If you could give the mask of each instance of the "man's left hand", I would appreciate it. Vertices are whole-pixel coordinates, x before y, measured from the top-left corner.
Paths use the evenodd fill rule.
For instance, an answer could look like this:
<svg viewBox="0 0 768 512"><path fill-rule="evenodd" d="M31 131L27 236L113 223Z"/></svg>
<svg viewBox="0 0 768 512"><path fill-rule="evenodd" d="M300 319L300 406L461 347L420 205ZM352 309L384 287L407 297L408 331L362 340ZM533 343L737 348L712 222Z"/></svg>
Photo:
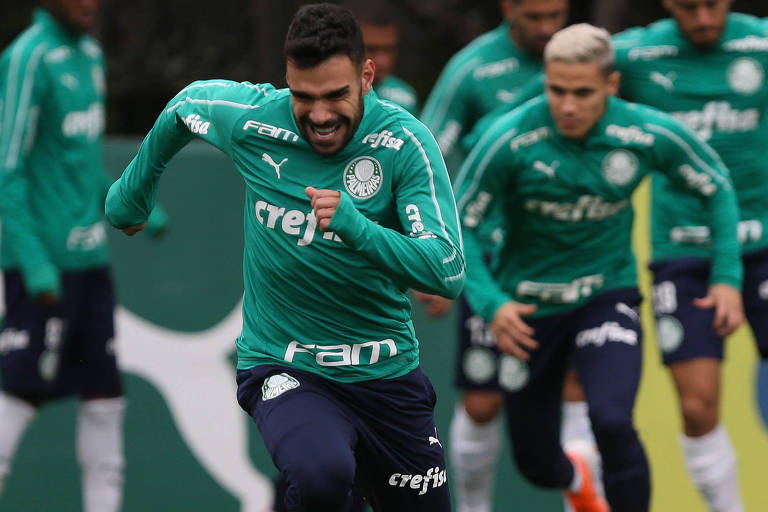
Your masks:
<svg viewBox="0 0 768 512"><path fill-rule="evenodd" d="M707 295L702 298L695 298L693 302L696 307L703 309L715 308L715 313L713 327L717 334L723 337L730 335L744 320L744 311L741 293L735 287L725 284L714 284L709 287Z"/></svg>

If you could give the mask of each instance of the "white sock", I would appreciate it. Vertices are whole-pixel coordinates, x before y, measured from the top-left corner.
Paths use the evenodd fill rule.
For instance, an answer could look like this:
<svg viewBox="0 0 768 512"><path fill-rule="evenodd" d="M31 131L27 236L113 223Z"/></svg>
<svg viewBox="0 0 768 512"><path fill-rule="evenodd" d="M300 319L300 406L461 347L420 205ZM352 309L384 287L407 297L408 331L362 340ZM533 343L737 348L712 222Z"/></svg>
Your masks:
<svg viewBox="0 0 768 512"><path fill-rule="evenodd" d="M572 463L574 472L574 476L572 481L569 486L568 490L573 493L578 493L581 489L584 483L582 475L579 471L575 464Z"/></svg>
<svg viewBox="0 0 768 512"><path fill-rule="evenodd" d="M588 403L580 401L565 401L562 408L561 443L565 452L575 452L584 460L593 478L596 492L604 497L604 490L602 482L602 474L601 459L594 436L588 414Z"/></svg>
<svg viewBox="0 0 768 512"><path fill-rule="evenodd" d="M9 473L14 456L23 435L38 410L29 403L0 391L0 494L3 489L5 478Z"/></svg>
<svg viewBox="0 0 768 512"><path fill-rule="evenodd" d="M463 403L458 403L455 408L450 431L450 451L453 473L453 488L456 492L457 512L490 512L492 508L495 469L501 442L500 438L501 434L500 429L501 421L498 415L488 423L483 424L475 422L467 413Z"/></svg>
<svg viewBox="0 0 768 512"><path fill-rule="evenodd" d="M718 424L716 428L703 436L695 437L681 436L681 442L687 467L693 482L704 498L712 512L743 512L744 508L739 491L737 464L735 453L726 430L722 425Z"/></svg>
<svg viewBox="0 0 768 512"><path fill-rule="evenodd" d="M120 397L107 399L86 400L81 403L78 414L77 437L77 452L82 474L84 512L117 512L121 507L123 487L123 469L124 463L122 426L126 400Z"/></svg>

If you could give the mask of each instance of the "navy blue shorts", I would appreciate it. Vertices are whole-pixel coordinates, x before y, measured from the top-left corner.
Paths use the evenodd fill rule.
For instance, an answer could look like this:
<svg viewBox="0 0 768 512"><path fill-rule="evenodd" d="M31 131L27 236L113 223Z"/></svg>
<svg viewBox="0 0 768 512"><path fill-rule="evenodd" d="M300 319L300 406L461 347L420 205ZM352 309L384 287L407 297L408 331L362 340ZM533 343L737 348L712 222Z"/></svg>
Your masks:
<svg viewBox="0 0 768 512"><path fill-rule="evenodd" d="M5 286L6 316L0 339L0 372L3 389L14 394L42 399L56 398L72 394L86 396L117 396L122 394L122 385L114 348L114 293L110 272L106 266L86 271L60 273L62 285L62 296L57 304L47 305L38 304L27 295L20 272L16 271L4 271Z"/></svg>
<svg viewBox="0 0 768 512"><path fill-rule="evenodd" d="M702 258L678 258L651 263L650 268L653 273L654 290L653 301L658 341L664 365L696 358L724 358L724 340L712 328L714 309L702 310L693 305L693 299L705 296L709 287L710 261ZM753 332L761 357L768 358L768 249L743 255L744 271L743 297L746 317Z"/></svg>
<svg viewBox="0 0 768 512"><path fill-rule="evenodd" d="M335 382L311 373L274 365L262 365L237 373L238 400L242 408L253 417L274 463L286 479L288 488L285 494L286 510L344 510L351 500L351 489L356 485L375 510L426 511L444 512L450 510L450 497L447 482L443 447L435 425L433 412L436 396L429 380L420 368L394 379L347 383Z"/></svg>
<svg viewBox="0 0 768 512"><path fill-rule="evenodd" d="M647 493L648 481L647 461L633 424L633 411L642 369L642 334L638 309L642 297L637 290L628 288L609 291L596 296L582 306L561 314L530 318L525 321L536 331L533 336L539 343L539 348L530 352L529 362L516 360L515 369L507 371L504 397L507 423L515 460L522 474L537 485L556 488L566 487L572 480L573 468L563 452L560 442L562 391L566 372L570 367L575 370L584 389L593 431L602 457L606 490L609 500L616 510L647 510L647 497L633 506L618 505L627 486Z"/></svg>
<svg viewBox="0 0 768 512"><path fill-rule="evenodd" d="M500 391L501 387L499 373L502 363L506 358L497 347L495 337L488 324L483 319L472 311L463 293L457 301L459 306L459 353L456 359L455 378L455 383L460 389L471 390Z"/></svg>

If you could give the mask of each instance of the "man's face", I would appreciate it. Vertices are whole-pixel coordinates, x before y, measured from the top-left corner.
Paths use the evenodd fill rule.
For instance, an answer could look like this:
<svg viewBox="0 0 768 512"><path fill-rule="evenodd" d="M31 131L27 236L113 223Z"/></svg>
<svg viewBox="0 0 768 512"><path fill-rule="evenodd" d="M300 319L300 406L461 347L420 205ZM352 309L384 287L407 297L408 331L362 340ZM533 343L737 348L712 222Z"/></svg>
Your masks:
<svg viewBox="0 0 768 512"><path fill-rule="evenodd" d="M287 61L286 80L291 93L293 113L302 135L317 153L326 156L336 154L344 148L355 133L363 114L363 96L369 92L371 87L375 68L371 60L367 58L360 70L347 55L335 55L314 67L302 69L297 67L289 60Z"/></svg>
<svg viewBox="0 0 768 512"><path fill-rule="evenodd" d="M681 31L695 46L708 47L715 45L719 40L725 28L727 16L731 7L732 0L664 0L664 6L676 21Z"/></svg>
<svg viewBox="0 0 768 512"><path fill-rule="evenodd" d="M542 55L546 45L554 34L567 24L569 9L569 0L501 0L501 7L503 16L511 26L511 34L514 40L525 50L536 55Z"/></svg>
<svg viewBox="0 0 768 512"><path fill-rule="evenodd" d="M608 97L617 92L619 83L619 72L613 72L606 76L596 62L584 63L566 63L553 61L546 64L546 90L550 111L558 129L564 137L575 139L583 139L604 114Z"/></svg>
<svg viewBox="0 0 768 512"><path fill-rule="evenodd" d="M73 32L78 34L90 31L94 26L98 18L101 0L51 0L47 4L55 18L66 27Z"/></svg>
<svg viewBox="0 0 768 512"><path fill-rule="evenodd" d="M360 27L362 31L365 45L367 58L372 60L375 66L374 85L378 84L393 71L397 56L397 48L399 37L398 29L395 25L383 26L378 26L363 24L361 22Z"/></svg>

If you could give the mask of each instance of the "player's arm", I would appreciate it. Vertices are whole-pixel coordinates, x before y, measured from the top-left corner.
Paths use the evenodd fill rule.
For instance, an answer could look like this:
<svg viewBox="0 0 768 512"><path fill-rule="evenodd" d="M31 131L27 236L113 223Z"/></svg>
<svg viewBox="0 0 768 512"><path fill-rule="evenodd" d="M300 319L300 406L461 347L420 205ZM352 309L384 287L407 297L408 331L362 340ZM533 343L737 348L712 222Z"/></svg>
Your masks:
<svg viewBox="0 0 768 512"><path fill-rule="evenodd" d="M478 142L494 123L502 116L545 92L545 74L539 73L528 80L523 86L515 97L513 101L500 103L496 108L478 120L474 125L472 129L461 141L461 145L467 154Z"/></svg>
<svg viewBox="0 0 768 512"><path fill-rule="evenodd" d="M222 80L194 82L174 97L159 116L150 132L145 138L137 154L117 181L110 187L105 206L107 219L114 226L132 234L142 228L154 206L159 179L172 157L195 137L211 144L227 154L231 151L231 140L235 123L245 111L259 108L258 103L272 91L271 86L244 85Z"/></svg>
<svg viewBox="0 0 768 512"><path fill-rule="evenodd" d="M517 130L507 130L497 122L480 140L470 153L462 166L456 182L457 200L464 242L468 276L465 288L465 294L470 305L474 311L490 323L499 307L512 299L494 280L484 258L480 227L490 219L490 213L501 203L501 197L511 176L514 163L514 156L509 149L509 142Z"/></svg>
<svg viewBox="0 0 768 512"><path fill-rule="evenodd" d="M51 259L47 249L39 235L34 215L30 208L29 197L36 192L31 189L28 172L28 157L35 144L36 125L40 117L40 108L48 85L41 46L15 50L8 59L3 61L0 67L0 100L2 104L0 111L0 213L4 230L3 244L13 255L13 259L19 263L26 290L31 296L52 298L60 295L60 283L58 271Z"/></svg>
<svg viewBox="0 0 768 512"><path fill-rule="evenodd" d="M450 156L455 147L466 133L470 122L470 98L465 84L471 76L471 72L479 62L478 58L468 60L458 55L449 61L434 86L423 108L420 118L434 135L446 160L450 160Z"/></svg>
<svg viewBox="0 0 768 512"><path fill-rule="evenodd" d="M740 293L743 276L740 246L738 239L738 223L740 217L736 194L727 169L717 154L684 125L669 117L660 122L650 122L645 124L646 129L656 135L656 148L661 159L658 165L680 189L700 198L702 207L707 209L712 243L712 266L709 291L706 297L697 300L696 305L703 308L715 308L714 328L722 335L730 334L743 320L743 307Z"/></svg>
<svg viewBox="0 0 768 512"><path fill-rule="evenodd" d="M500 349L523 360L529 360L529 351L538 348L538 343L533 337L535 333L523 318L536 310L536 305L518 303L498 285L485 261L481 236L484 224L498 222L490 213L500 206L502 195L509 192L511 179L516 171L516 159L509 147L509 141L519 132L504 120L515 119L515 113L504 116L488 130L471 152L461 169L457 182L458 202L467 262L467 283L465 287L465 294L472 309L490 324Z"/></svg>
<svg viewBox="0 0 768 512"><path fill-rule="evenodd" d="M437 145L427 130L418 123L403 128L406 140L401 152L401 161L393 184L395 203L401 226L401 232L378 225L359 212L348 195L342 193L337 207L330 217L319 211L315 199L313 203L321 230L324 225L323 217L329 229L338 234L347 245L363 254L404 287L453 299L461 292L465 278L464 258L455 203L448 175Z"/></svg>

